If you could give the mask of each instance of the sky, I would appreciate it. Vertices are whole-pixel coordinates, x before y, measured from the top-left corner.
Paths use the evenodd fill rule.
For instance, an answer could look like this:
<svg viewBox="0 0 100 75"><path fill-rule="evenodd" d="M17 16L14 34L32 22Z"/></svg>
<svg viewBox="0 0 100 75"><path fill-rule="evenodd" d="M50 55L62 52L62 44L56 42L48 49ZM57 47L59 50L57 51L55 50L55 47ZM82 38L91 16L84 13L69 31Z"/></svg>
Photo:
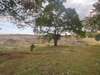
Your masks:
<svg viewBox="0 0 100 75"><path fill-rule="evenodd" d="M98 0L67 0L66 4L65 2L64 4L66 8L72 7L70 8L75 8L81 19L83 19L87 16L89 16L90 12L90 11L93 7L93 4ZM4 18L0 18L0 34L33 34L33 32L32 28L28 27L23 29L24 28L20 29L15 26L17 25L15 25L9 21L8 21Z"/></svg>
<svg viewBox="0 0 100 75"><path fill-rule="evenodd" d="M81 19L84 19L85 17L90 15L90 10L93 9L93 4L98 0L67 0L67 2L63 4L67 7L65 8L72 7L70 8L75 8Z"/></svg>
<svg viewBox="0 0 100 75"><path fill-rule="evenodd" d="M15 24L10 22L10 21L5 20L5 18L3 18L3 22L1 19L0 22L0 34L33 34L33 31L31 27L21 28L20 29L15 25L13 25Z"/></svg>

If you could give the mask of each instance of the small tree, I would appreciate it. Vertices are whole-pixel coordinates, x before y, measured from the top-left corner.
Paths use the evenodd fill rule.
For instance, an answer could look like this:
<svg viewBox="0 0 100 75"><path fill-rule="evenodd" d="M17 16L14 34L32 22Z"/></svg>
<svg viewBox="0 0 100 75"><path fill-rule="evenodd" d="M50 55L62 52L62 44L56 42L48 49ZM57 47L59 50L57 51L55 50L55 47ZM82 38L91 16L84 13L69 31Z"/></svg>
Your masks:
<svg viewBox="0 0 100 75"><path fill-rule="evenodd" d="M96 23L96 17L94 16L90 17L86 17L84 21L83 20L84 27L87 32L97 32L98 28L98 25Z"/></svg>
<svg viewBox="0 0 100 75"><path fill-rule="evenodd" d="M99 0L92 6L94 6L93 13L95 13L90 19L92 20L92 24L94 24L95 29L100 30L100 0Z"/></svg>
<svg viewBox="0 0 100 75"><path fill-rule="evenodd" d="M37 31L44 34L41 34L47 36L45 37L49 37L49 38L54 40L54 46L57 46L58 44L58 40L60 39L61 35L63 32L68 32L66 31L71 32L75 32L73 33L84 35L84 32L82 30L83 26L80 21L79 18L78 14L76 13L75 9L67 8L66 9L63 5L63 3L60 3L56 1L55 3L51 1L51 2L48 3L48 4L44 9L40 16L36 19L36 23Z"/></svg>

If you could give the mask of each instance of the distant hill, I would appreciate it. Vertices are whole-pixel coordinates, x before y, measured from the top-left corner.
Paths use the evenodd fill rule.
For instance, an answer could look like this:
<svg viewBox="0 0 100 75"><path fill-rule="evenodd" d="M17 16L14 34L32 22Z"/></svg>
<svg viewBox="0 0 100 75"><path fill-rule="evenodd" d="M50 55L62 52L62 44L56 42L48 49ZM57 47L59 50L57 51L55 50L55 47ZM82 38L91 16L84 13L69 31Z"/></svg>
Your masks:
<svg viewBox="0 0 100 75"><path fill-rule="evenodd" d="M26 44L30 44L34 42L35 42L36 38L36 36L35 35L25 34L0 34L0 45L3 44L1 45L6 45L10 44L14 45L15 44L24 44L22 45Z"/></svg>

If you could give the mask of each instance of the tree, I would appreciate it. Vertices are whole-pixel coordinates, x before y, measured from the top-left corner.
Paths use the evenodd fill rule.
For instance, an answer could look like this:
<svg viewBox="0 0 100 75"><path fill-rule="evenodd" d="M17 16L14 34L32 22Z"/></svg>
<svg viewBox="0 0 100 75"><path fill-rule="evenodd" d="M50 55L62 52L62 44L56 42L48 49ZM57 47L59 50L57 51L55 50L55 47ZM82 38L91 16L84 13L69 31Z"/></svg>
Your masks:
<svg viewBox="0 0 100 75"><path fill-rule="evenodd" d="M17 27L20 28L27 26L35 27L33 26L34 24L33 25L34 22L34 18L37 17L40 12L41 12L42 4L45 3L46 0L0 0L0 16L11 16L16 24Z"/></svg>
<svg viewBox="0 0 100 75"><path fill-rule="evenodd" d="M100 0L97 1L99 2L97 2L93 5L95 9L96 14L99 15L100 15Z"/></svg>
<svg viewBox="0 0 100 75"><path fill-rule="evenodd" d="M52 2L56 2L54 1L61 3L66 0L0 0L0 15L6 16L10 16L14 18L12 19L14 19L17 26L20 27L27 26L28 25L33 27L33 22L36 20L34 18L38 16L42 11L42 9L45 7L43 6L45 3Z"/></svg>
<svg viewBox="0 0 100 75"><path fill-rule="evenodd" d="M98 25L96 23L96 17L94 16L90 17L86 17L84 21L83 19L84 29L88 32L97 32L98 28Z"/></svg>
<svg viewBox="0 0 100 75"><path fill-rule="evenodd" d="M100 30L100 0L97 1L97 2L93 4L94 9L91 10L90 15L90 16L85 18L84 23L85 21L85 29L91 32L98 32L96 31Z"/></svg>
<svg viewBox="0 0 100 75"><path fill-rule="evenodd" d="M92 20L95 22L93 22L96 26L99 31L100 29L100 0L97 1L99 2L97 2L93 5L94 7L93 13L95 13L95 15L93 15Z"/></svg>
<svg viewBox="0 0 100 75"><path fill-rule="evenodd" d="M33 10L35 12L39 11L37 10L41 8L39 7L42 7L42 3L46 1L44 0L0 0L0 14L5 15L6 14L10 14L8 15L15 16L13 15L20 13L16 11L21 10L27 10L25 11L30 10L32 11Z"/></svg>
<svg viewBox="0 0 100 75"><path fill-rule="evenodd" d="M83 36L84 34L83 30L82 32L83 24L82 26L80 19L79 21L79 17L76 11L74 10L76 9L66 8L64 7L63 2L61 3L57 2L57 0L55 0L55 2L52 1L48 3L48 4L44 9L40 16L36 19L36 23L37 31L44 34L41 35L46 35L44 36L50 38L48 39L53 39L54 41L54 46L57 46L58 45L58 41L60 38L62 33L65 32L73 32L75 33Z"/></svg>
<svg viewBox="0 0 100 75"><path fill-rule="evenodd" d="M96 37L94 38L98 41L100 37L100 34L94 33L97 32L99 29L100 31L100 0L97 1L97 2L93 4L94 9L92 9L91 13L90 11L90 16L88 17L86 17L85 21L84 19L85 27L85 28L88 33L87 34L91 37Z"/></svg>

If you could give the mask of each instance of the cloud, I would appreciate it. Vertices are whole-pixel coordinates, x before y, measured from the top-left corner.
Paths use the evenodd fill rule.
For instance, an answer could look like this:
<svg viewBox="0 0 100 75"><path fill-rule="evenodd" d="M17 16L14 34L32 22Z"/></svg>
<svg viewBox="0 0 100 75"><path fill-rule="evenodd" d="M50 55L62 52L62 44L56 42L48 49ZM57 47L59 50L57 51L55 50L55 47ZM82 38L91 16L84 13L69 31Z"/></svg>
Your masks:
<svg viewBox="0 0 100 75"><path fill-rule="evenodd" d="M75 8L81 19L82 19L87 16L89 16L90 10L93 9L93 4L98 0L69 0L65 3L64 4L66 8L72 7L70 8Z"/></svg>

